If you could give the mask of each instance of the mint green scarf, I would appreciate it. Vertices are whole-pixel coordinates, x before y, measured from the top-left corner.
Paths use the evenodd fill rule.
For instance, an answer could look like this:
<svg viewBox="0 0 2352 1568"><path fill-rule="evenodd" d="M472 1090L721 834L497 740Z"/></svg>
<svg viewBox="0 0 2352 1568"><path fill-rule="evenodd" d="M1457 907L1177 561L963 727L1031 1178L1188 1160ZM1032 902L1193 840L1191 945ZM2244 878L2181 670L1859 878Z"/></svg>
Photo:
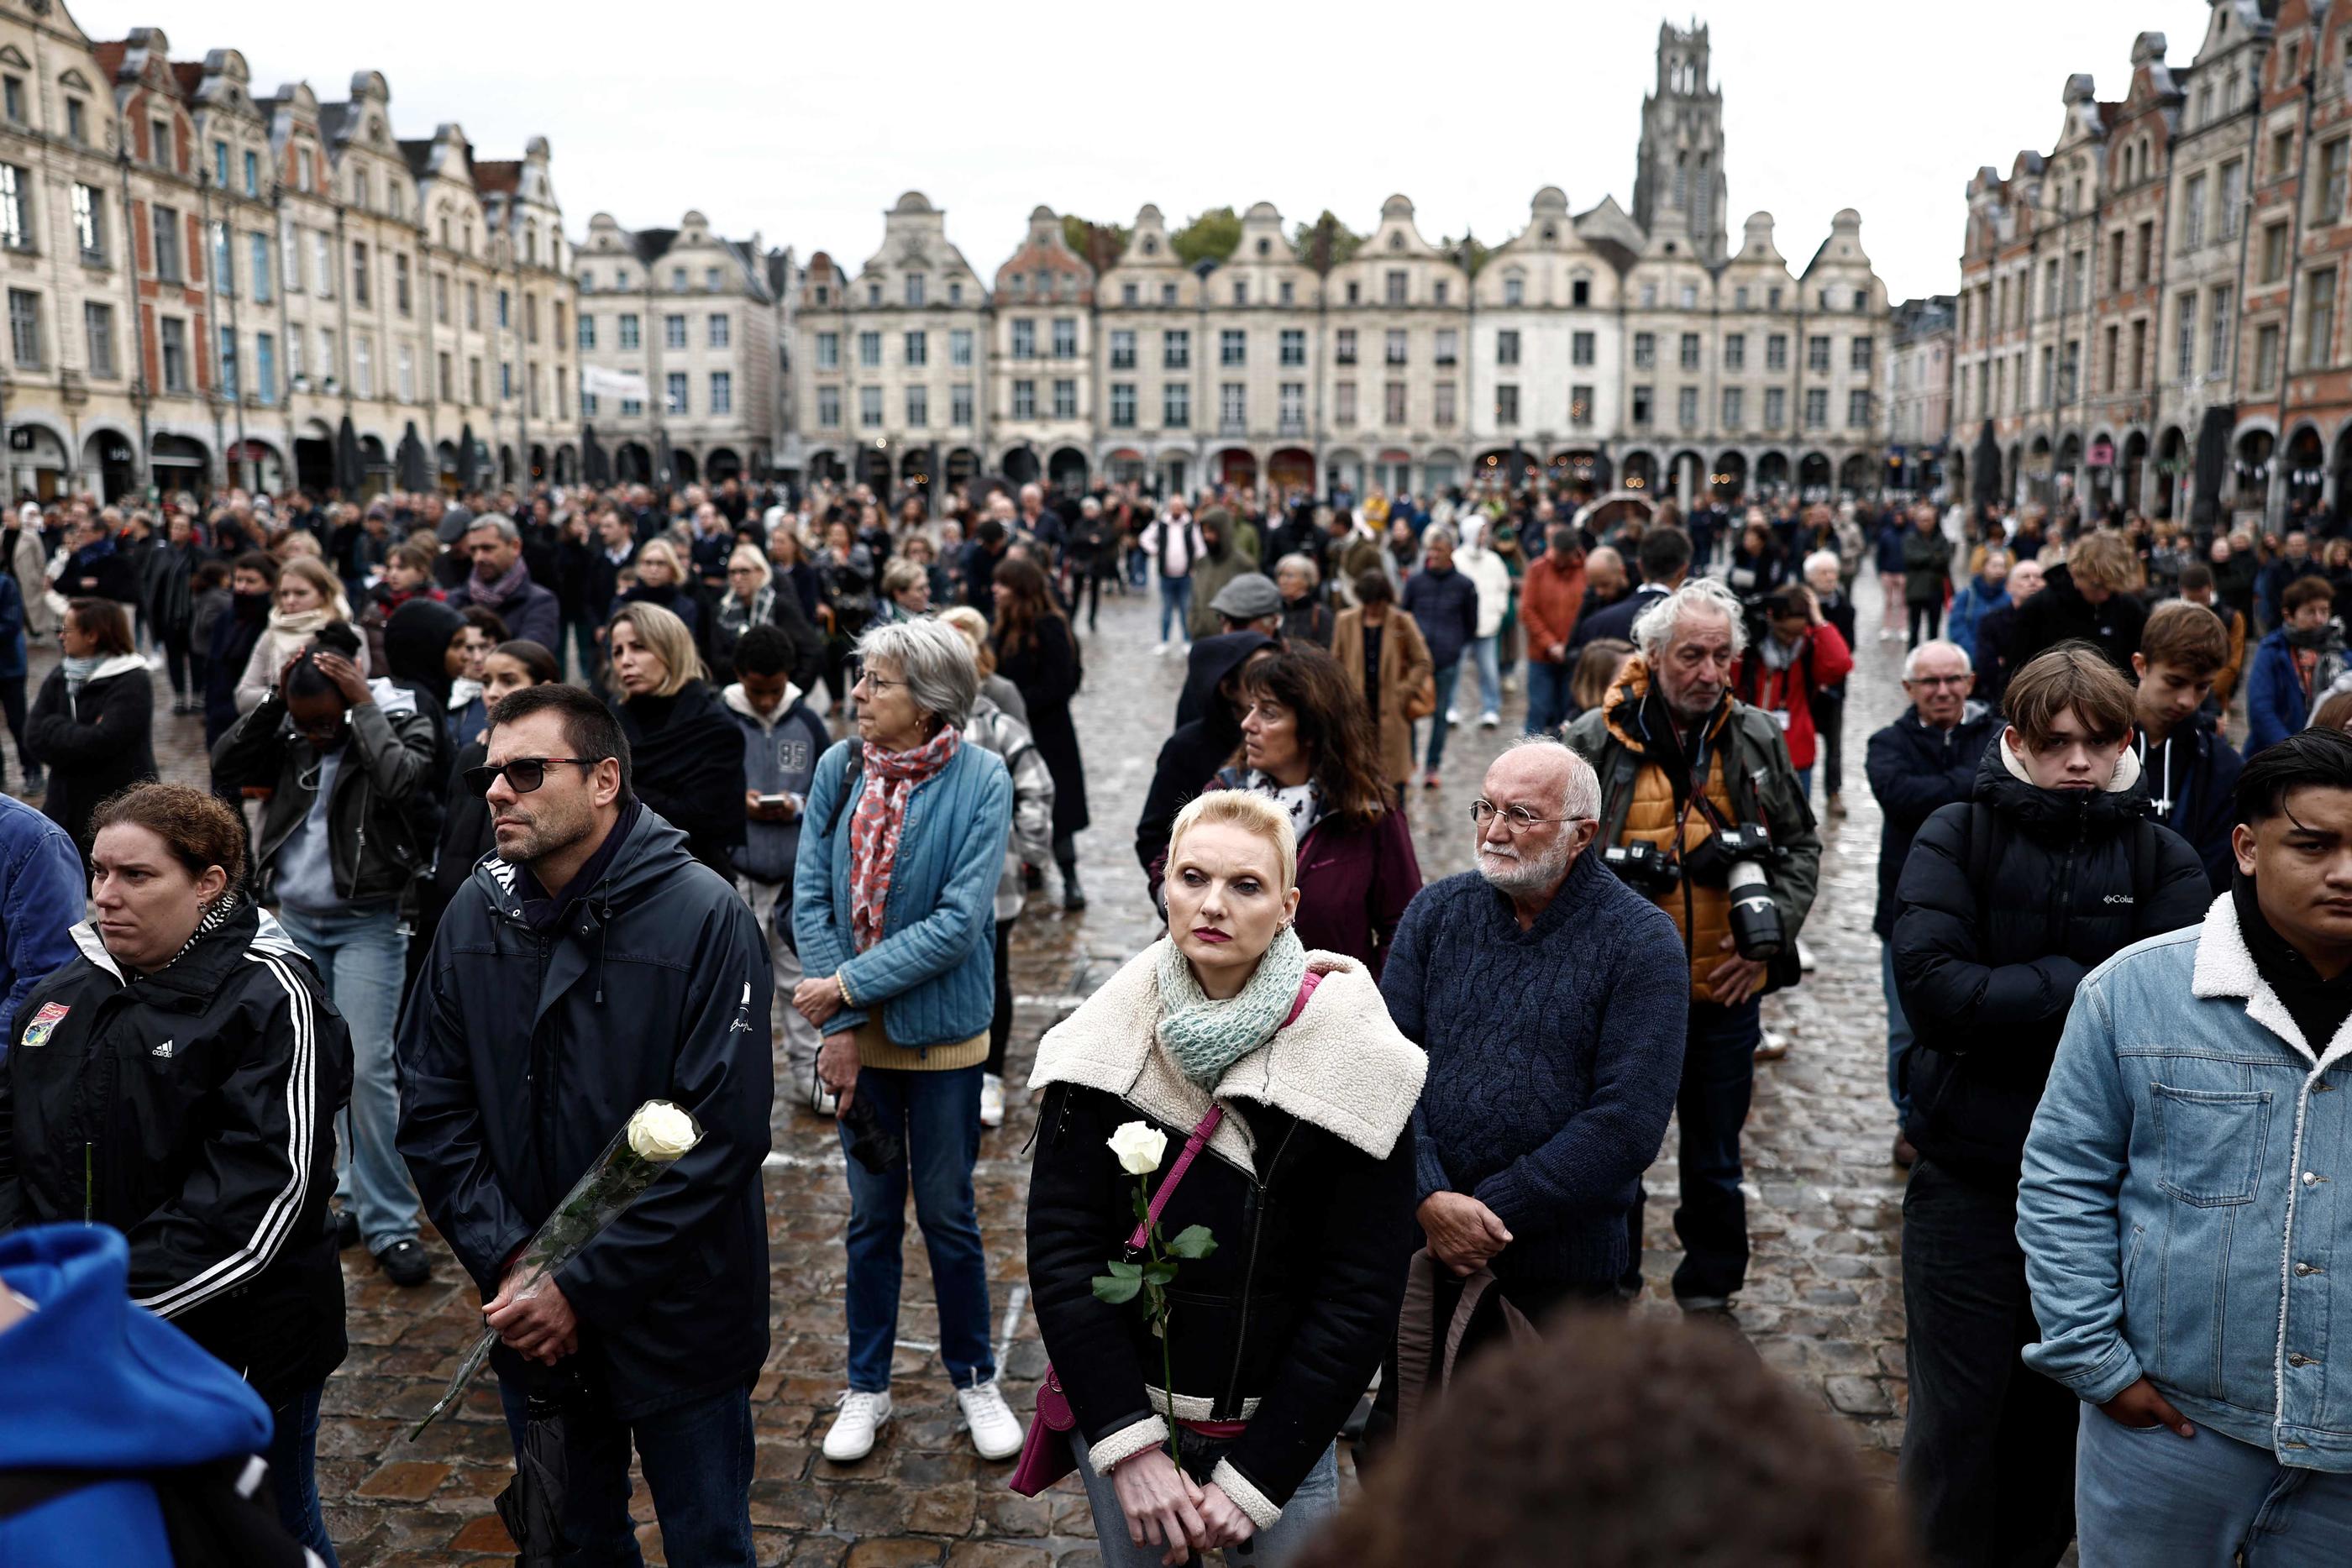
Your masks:
<svg viewBox="0 0 2352 1568"><path fill-rule="evenodd" d="M1286 925L1278 932L1244 988L1229 1000L1213 1000L1203 994L1191 966L1171 939L1163 937L1159 945L1157 973L1160 1009L1157 1037L1184 1076L1202 1087L1212 1087L1233 1063L1265 1043L1280 1028L1295 1002L1307 968L1307 951L1295 931Z"/></svg>

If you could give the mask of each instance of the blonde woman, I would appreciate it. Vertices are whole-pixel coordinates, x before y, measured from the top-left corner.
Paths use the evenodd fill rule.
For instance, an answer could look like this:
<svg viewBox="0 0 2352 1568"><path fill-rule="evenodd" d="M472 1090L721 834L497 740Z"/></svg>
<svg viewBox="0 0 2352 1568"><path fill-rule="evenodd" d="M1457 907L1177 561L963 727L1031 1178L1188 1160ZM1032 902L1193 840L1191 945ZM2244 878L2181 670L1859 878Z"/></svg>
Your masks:
<svg viewBox="0 0 2352 1568"><path fill-rule="evenodd" d="M266 628L257 642L235 692L235 705L240 716L257 707L274 688L286 662L330 622L350 622L351 610L341 584L333 572L314 556L297 556L284 562L275 592L275 602ZM364 637L354 660L363 676L371 673Z"/></svg>
<svg viewBox="0 0 2352 1568"><path fill-rule="evenodd" d="M692 642L699 648L703 642L698 605L688 588L685 566L675 546L665 537L647 541L640 549L635 561L636 582L618 596L615 604L647 603L665 610L683 622Z"/></svg>
<svg viewBox="0 0 2352 1568"><path fill-rule="evenodd" d="M691 853L732 883L732 849L745 842L743 750L740 730L711 687L690 631L677 616L652 602L632 602L617 607L605 630L611 666L607 685L620 699L616 711L631 750L634 794L648 808L687 835Z"/></svg>
<svg viewBox="0 0 2352 1568"><path fill-rule="evenodd" d="M1077 1424L1072 1434L1104 1563L1132 1568L1251 1542L1250 1561L1282 1568L1337 1511L1336 1437L1390 1344L1416 1240L1413 1113L1426 1059L1391 1020L1368 968L1349 956L1307 950L1297 934L1297 852L1287 811L1249 790L1211 790L1176 817L1168 861L1168 931L1041 1040L1030 1088L1043 1093L1027 1223L1029 1279L1045 1346ZM1205 1226L1215 1249L1180 1263L1163 1341L1139 1304L1113 1305L1096 1297L1090 1281L1127 1252L1137 1182L1109 1145L1114 1133L1138 1121L1166 1142L1150 1184L1165 1237ZM1193 1135L1206 1144L1175 1186L1177 1150Z"/></svg>

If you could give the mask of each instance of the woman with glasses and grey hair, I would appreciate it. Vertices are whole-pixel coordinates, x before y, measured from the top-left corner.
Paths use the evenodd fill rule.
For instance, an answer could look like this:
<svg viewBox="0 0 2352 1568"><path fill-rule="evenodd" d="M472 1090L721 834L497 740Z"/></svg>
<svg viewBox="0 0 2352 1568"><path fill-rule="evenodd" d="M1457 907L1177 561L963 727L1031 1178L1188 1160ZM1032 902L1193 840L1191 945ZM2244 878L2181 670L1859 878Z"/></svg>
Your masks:
<svg viewBox="0 0 2352 1568"><path fill-rule="evenodd" d="M891 1416L890 1379L897 1335L904 1212L910 1185L930 1264L938 1311L940 1351L976 1448L984 1459L1011 1458L1024 1434L996 1386L986 1268L971 1176L979 1150L982 1083L993 1004L994 895L1012 818L1013 786L1003 761L963 737L980 685L974 656L961 632L932 620L870 627L858 641L854 669L857 735L829 748L811 780L793 883L793 926L804 973L792 1003L823 1035L817 1071L836 1098L853 1205L847 1233L848 1385L823 1448L838 1464L863 1458Z"/></svg>

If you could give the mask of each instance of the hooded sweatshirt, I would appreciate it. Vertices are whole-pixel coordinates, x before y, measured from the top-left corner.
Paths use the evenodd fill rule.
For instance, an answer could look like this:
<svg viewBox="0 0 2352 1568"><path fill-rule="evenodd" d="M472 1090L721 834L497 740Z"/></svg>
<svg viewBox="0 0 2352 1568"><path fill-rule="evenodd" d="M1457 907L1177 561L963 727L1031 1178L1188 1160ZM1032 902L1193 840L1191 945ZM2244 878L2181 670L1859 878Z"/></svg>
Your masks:
<svg viewBox="0 0 2352 1568"><path fill-rule="evenodd" d="M751 702L740 682L724 688L721 702L742 732L744 787L747 791L791 796L796 806L803 805L817 762L832 741L822 721L803 704L801 688L789 683L774 712L762 716ZM761 883L785 883L787 903L801 831L801 818L797 811L789 822L746 821L744 842L731 850L735 871Z"/></svg>
<svg viewBox="0 0 2352 1568"><path fill-rule="evenodd" d="M270 1413L259 1396L178 1328L129 1301L127 1246L120 1231L102 1226L58 1223L0 1237L0 1282L36 1308L0 1335L0 1472L42 1469L93 1470L124 1475L59 1495L0 1522L0 1563L33 1568L102 1563L110 1568L168 1568L173 1561L154 1487L137 1476L263 1452L270 1437Z"/></svg>

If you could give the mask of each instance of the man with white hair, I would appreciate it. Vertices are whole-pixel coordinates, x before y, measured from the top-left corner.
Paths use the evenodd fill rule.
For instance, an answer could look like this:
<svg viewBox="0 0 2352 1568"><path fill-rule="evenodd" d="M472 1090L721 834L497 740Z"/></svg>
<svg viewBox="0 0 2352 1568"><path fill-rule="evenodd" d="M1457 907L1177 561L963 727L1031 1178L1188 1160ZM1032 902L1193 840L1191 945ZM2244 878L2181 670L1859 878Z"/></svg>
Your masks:
<svg viewBox="0 0 2352 1568"><path fill-rule="evenodd" d="M1598 837L1612 870L1666 913L1680 933L1691 1002L1678 1103L1680 1197L1674 1226L1685 1251L1672 1285L1685 1312L1724 1312L1743 1283L1748 1253L1739 1142L1750 1099L1761 993L1800 980L1797 939L1817 888L1821 840L1776 719L1732 697L1732 669L1747 647L1741 603L1719 580L1692 578L1649 607L1633 626L1637 653L1601 705L1571 724L1567 740L1594 766L1601 789ZM1640 1205L1628 1216L1632 1241L1624 1285L1639 1290Z"/></svg>
<svg viewBox="0 0 2352 1568"><path fill-rule="evenodd" d="M1630 1263L1627 1218L1638 1204L1640 1176L1658 1151L1677 1092L1689 1003L1679 936L1667 915L1608 873L1592 849L1601 794L1591 766L1555 738L1526 736L1495 759L1472 806L1478 868L1425 885L1404 912L1381 973L1381 993L1399 1029L1429 1052L1428 1072L1413 1117L1421 1227L1434 1281L1428 1302L1410 1293L1400 1339L1444 1338L1470 1276L1491 1271L1494 1297L1534 1320L1566 1300L1615 1301L1619 1276ZM1475 1311L1464 1348L1498 1333L1502 1312ZM1384 1378L1383 1412L1393 1405L1395 1376Z"/></svg>
<svg viewBox="0 0 2352 1568"><path fill-rule="evenodd" d="M1892 946L1898 886L1914 836L1938 808L1969 799L1983 753L2002 723L1990 705L1970 699L1975 681L1969 655L1951 640L1932 640L1909 652L1903 666L1903 687L1913 706L1869 738L1865 771L1883 816L1873 929L1882 942L1882 983L1888 1019L1887 1055L1888 1093L1897 1116L1893 1161L1908 1169L1916 1155L1901 1130L1908 1116L1907 1059L1915 1040L1895 984Z"/></svg>

